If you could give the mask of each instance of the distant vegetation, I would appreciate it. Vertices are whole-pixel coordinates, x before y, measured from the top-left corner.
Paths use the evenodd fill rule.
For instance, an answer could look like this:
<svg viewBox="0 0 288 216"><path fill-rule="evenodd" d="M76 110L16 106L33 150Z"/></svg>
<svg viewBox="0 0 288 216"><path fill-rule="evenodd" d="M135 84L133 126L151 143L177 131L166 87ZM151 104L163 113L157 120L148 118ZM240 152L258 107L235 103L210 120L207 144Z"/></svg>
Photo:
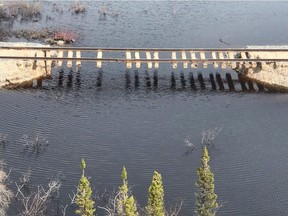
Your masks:
<svg viewBox="0 0 288 216"><path fill-rule="evenodd" d="M19 18L23 20L27 19L31 19L40 16L41 14L42 6L41 8L40 2L33 2L15 1L5 1L1 8L3 17L14 19Z"/></svg>
<svg viewBox="0 0 288 216"><path fill-rule="evenodd" d="M84 5L77 1L75 1L73 5L72 3L71 10L72 12L77 14L81 13L85 13L86 12L86 8L85 5Z"/></svg>
<svg viewBox="0 0 288 216"><path fill-rule="evenodd" d="M43 8L40 1L2 1L2 4L0 4L0 41L4 41L10 37L23 38L29 41L34 40L45 42L51 44L62 45L73 42L79 38L77 33L71 29L63 28L59 29L59 30L48 28L39 29L35 30L29 29L21 29L13 30L13 22L20 22L24 21L29 22L38 22L42 18ZM78 1L74 1L68 9L68 10L75 14L85 13L87 9L84 4L83 4ZM63 13L63 9L59 8L55 2L53 5L53 12ZM46 19L52 19L49 15Z"/></svg>

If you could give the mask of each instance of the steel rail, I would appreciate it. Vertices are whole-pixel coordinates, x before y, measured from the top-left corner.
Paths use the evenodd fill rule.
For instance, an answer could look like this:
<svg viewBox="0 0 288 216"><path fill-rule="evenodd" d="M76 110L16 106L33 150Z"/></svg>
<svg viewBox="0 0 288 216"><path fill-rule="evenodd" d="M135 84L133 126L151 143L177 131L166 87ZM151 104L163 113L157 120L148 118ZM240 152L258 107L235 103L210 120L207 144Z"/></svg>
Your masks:
<svg viewBox="0 0 288 216"><path fill-rule="evenodd" d="M102 47L24 47L4 46L0 46L0 50L3 49L24 50L37 50L48 51L52 50L67 51L93 51L97 52L98 51L107 52L112 51L125 52L129 51L136 52L149 52L147 51L156 52L179 52L183 51L190 52L190 51L197 52L247 52L288 52L288 48L258 48L260 49L254 48L112 48L106 47L108 48Z"/></svg>
<svg viewBox="0 0 288 216"><path fill-rule="evenodd" d="M266 59L239 59L241 58L233 59L210 59L212 58L206 59L135 59L113 58L93 58L85 57L81 58L65 57L48 57L18 56L0 56L0 59L9 59L30 60L41 60L50 61L48 60L55 61L59 60L68 61L80 61L111 62L123 62L127 63L142 62L167 62L174 63L178 62L180 63L191 62L191 63L198 62L230 62L288 62L288 58L286 59L270 59L272 58Z"/></svg>

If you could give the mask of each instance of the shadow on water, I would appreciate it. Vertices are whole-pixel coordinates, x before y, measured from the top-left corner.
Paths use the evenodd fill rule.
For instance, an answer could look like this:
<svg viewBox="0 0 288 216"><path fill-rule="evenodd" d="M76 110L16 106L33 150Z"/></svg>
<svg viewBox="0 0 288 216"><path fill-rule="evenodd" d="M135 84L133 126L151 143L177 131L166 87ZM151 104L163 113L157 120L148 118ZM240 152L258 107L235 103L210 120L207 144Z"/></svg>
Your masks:
<svg viewBox="0 0 288 216"><path fill-rule="evenodd" d="M176 80L174 72L172 72L171 75L171 89L175 89L176 87Z"/></svg>
<svg viewBox="0 0 288 216"><path fill-rule="evenodd" d="M59 71L58 82L58 87L62 87L63 86L64 74L64 69L62 69Z"/></svg>
<svg viewBox="0 0 288 216"><path fill-rule="evenodd" d="M228 85L230 91L235 91L234 83L233 83L231 74L230 73L226 73L226 78Z"/></svg>
<svg viewBox="0 0 288 216"><path fill-rule="evenodd" d="M199 72L198 75L198 80L200 84L201 90L205 90L206 88L206 87L202 73Z"/></svg>
<svg viewBox="0 0 288 216"><path fill-rule="evenodd" d="M191 89L195 91L197 90L195 82L194 76L192 72L190 72L189 75L189 81Z"/></svg>
<svg viewBox="0 0 288 216"><path fill-rule="evenodd" d="M103 72L103 70L101 69L99 69L97 79L96 86L98 87L102 87Z"/></svg>
<svg viewBox="0 0 288 216"><path fill-rule="evenodd" d="M186 80L184 74L183 70L182 72L181 70L180 74L181 86L184 90L186 86Z"/></svg>
<svg viewBox="0 0 288 216"><path fill-rule="evenodd" d="M151 88L151 80L150 75L148 70L146 70L145 73L145 78L146 86L147 88Z"/></svg>
<svg viewBox="0 0 288 216"><path fill-rule="evenodd" d="M220 73L217 72L216 75L216 79L219 86L219 90L224 90L224 86Z"/></svg>
<svg viewBox="0 0 288 216"><path fill-rule="evenodd" d="M131 82L130 71L128 70L126 70L125 75L125 85L126 89L129 89L131 86Z"/></svg>
<svg viewBox="0 0 288 216"><path fill-rule="evenodd" d="M158 72L159 71L155 70L153 76L153 85L155 91L158 87Z"/></svg>
<svg viewBox="0 0 288 216"><path fill-rule="evenodd" d="M72 88L73 86L73 73L74 73L72 69L71 69L68 74L67 79L67 88Z"/></svg>
<svg viewBox="0 0 288 216"><path fill-rule="evenodd" d="M138 70L135 70L134 73L134 81L135 89L138 89L140 85L139 75Z"/></svg>
<svg viewBox="0 0 288 216"><path fill-rule="evenodd" d="M216 90L216 82L215 84L214 74L212 73L210 73L209 76L212 88L212 90Z"/></svg>
<svg viewBox="0 0 288 216"><path fill-rule="evenodd" d="M78 91L81 87L81 73L80 68L77 68L76 75L76 85Z"/></svg>
<svg viewBox="0 0 288 216"><path fill-rule="evenodd" d="M140 83L140 74L137 69L132 72L133 76L131 78L131 71L126 69L124 77L124 83L120 78L111 79L110 83L105 84L107 90L110 86L117 85L120 89L123 84L125 89L131 89L133 86L135 90L144 87L148 90L153 87L153 90L165 90L167 85L169 84L171 90L178 90L185 91L189 90L198 91L212 91L247 92L251 93L264 92L271 92L260 84L246 79L239 74L233 79L231 73L225 73L225 79L222 79L220 72L212 73L211 71L205 78L201 72L197 72L197 77L195 80L193 71L187 74L188 79L185 78L185 73L182 71L178 72L172 71L171 73L170 80L166 80L164 75L155 70L153 72L145 70L143 78L144 82ZM79 67L75 71L70 69L67 75L66 85L68 89L83 90L90 88L86 81L83 86L83 75ZM100 90L103 86L103 69L98 69L94 84L96 81L96 87ZM59 88L63 87L65 79L65 70L61 68L58 73L57 85ZM37 79L37 82L34 87L41 88L43 85L43 82L45 87L52 79L42 79ZM94 82L90 78L89 83ZM108 74L107 77L109 78L112 74Z"/></svg>

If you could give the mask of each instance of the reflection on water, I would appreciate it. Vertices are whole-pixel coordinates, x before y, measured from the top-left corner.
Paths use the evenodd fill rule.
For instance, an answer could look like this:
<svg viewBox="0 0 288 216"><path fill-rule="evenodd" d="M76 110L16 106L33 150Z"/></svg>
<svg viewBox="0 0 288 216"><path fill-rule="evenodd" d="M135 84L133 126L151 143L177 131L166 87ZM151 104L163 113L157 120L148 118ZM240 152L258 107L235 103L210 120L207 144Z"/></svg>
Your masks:
<svg viewBox="0 0 288 216"><path fill-rule="evenodd" d="M287 211L287 140L287 95L267 92L262 86L247 82L230 70L197 69L185 70L173 70L167 65L161 65L157 71L147 69L127 71L123 65L118 64L104 65L102 70L96 69L95 64L86 63L78 71L66 68L53 70L52 79L36 83L42 87L14 90L1 90L0 95L0 133L8 134L9 141L0 151L1 158L12 168L17 170L11 173L11 179L19 178L19 172L31 168L33 184L43 183L60 172L65 176L60 198L60 205L69 201L67 196L78 182L81 172L79 165L81 158L85 158L87 163L87 173L94 188L99 191L116 189L121 182L120 175L122 165L126 166L133 193L143 207L146 203L148 187L154 170L158 170L163 176L167 206L179 197L184 199L184 205L180 215L191 215L194 211L194 200L196 169L200 164L202 131L210 128L219 127L224 128L216 139L213 146L209 146L212 169L215 175L215 190L223 206L219 211L219 215L285 215ZM92 1L86 2L88 10L86 14L79 16L73 15L65 9L69 7L69 1L58 2L59 12L53 11L52 2L45 2L45 13L50 13L51 19L43 19L35 23L23 23L31 29L51 26L62 27L69 23L69 27L79 29L82 36L75 46L133 47L241 47L250 44L284 44L287 40L287 32L283 27L287 22L287 2L229 2L161 1L149 2L114 1L104 2ZM25 133L31 138L41 133L49 142L49 146L39 155L23 154L23 146L18 142ZM186 154L187 148L184 141L188 135L197 146L193 152ZM104 19L99 19L98 9L104 4L107 8L108 12ZM12 208L10 215L15 215Z"/></svg>
<svg viewBox="0 0 288 216"><path fill-rule="evenodd" d="M60 87L62 87L63 83L64 75L64 70L60 70L59 72L58 85Z"/></svg>
<svg viewBox="0 0 288 216"><path fill-rule="evenodd" d="M102 69L96 70L97 75L95 79L96 87L102 88L103 79L116 79L118 84L125 83L125 90L133 88L138 89L142 84L149 90L153 85L153 90L161 89L165 89L166 85L170 83L170 88L176 90L187 90L191 89L195 91L200 90L204 91L206 90L221 91L228 90L234 92L248 92L258 92L269 91L260 84L253 82L244 78L240 73L237 78L234 72L233 77L232 77L231 73L220 72L210 72L209 75L205 74L204 76L202 72L196 72L176 71L168 72L165 76L171 73L170 80L165 80L166 83L158 82L164 79L162 72L159 76L158 70L149 71L147 70L143 71L133 70L125 70L124 77L115 76L115 78L102 76L108 72ZM75 85L75 90L79 90L82 88L91 88L92 86L81 86L82 78L83 73L87 73L87 71L78 68L75 73L72 69L65 72L65 69L60 69L58 73L58 87L62 87L65 80L67 79L66 88L71 88ZM44 80L44 89L48 85L55 85L51 80ZM43 78L37 79L37 87L40 88L43 86ZM141 84L139 74L145 78ZM93 82L93 78L89 81ZM107 85L111 85L110 81ZM224 79L221 78L225 75ZM130 75L134 75L134 77Z"/></svg>
<svg viewBox="0 0 288 216"><path fill-rule="evenodd" d="M103 86L102 85L102 83L103 71L101 70L99 70L97 78L97 82L96 86L99 87Z"/></svg>

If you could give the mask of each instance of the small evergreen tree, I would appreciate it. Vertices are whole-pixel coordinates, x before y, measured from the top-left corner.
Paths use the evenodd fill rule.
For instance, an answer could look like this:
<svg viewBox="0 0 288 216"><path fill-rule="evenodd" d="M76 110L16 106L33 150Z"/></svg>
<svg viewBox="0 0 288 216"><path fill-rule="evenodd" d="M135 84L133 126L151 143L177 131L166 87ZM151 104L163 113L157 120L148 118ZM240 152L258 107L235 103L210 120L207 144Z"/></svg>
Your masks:
<svg viewBox="0 0 288 216"><path fill-rule="evenodd" d="M165 215L164 200L164 191L163 187L161 174L160 174L156 171L154 171L154 176L153 174L152 182L149 188L148 203L147 207L146 208L147 214L150 216L163 216Z"/></svg>
<svg viewBox="0 0 288 216"><path fill-rule="evenodd" d="M82 175L80 179L79 184L77 188L77 192L76 196L75 201L79 208L79 209L76 210L75 213L81 216L94 216L95 209L94 206L94 202L91 197L92 193L92 190L90 186L89 180L85 176L85 172L86 164L84 159L82 159L81 164L82 171Z"/></svg>
<svg viewBox="0 0 288 216"><path fill-rule="evenodd" d="M127 176L127 172L125 167L123 167L121 175L123 183L122 186L119 187L119 194L117 200L117 215L134 216L138 216L137 208L134 199L133 195L129 197L129 190Z"/></svg>
<svg viewBox="0 0 288 216"><path fill-rule="evenodd" d="M123 167L121 175L123 183L119 188L119 193L117 199L117 214L120 215L124 215L125 209L125 204L128 198L128 187L127 172L125 167Z"/></svg>
<svg viewBox="0 0 288 216"><path fill-rule="evenodd" d="M125 207L125 216L139 216L139 213L137 212L137 208L133 195L132 195L126 200Z"/></svg>
<svg viewBox="0 0 288 216"><path fill-rule="evenodd" d="M196 210L195 212L197 216L215 216L218 206L217 200L217 196L214 192L214 175L211 171L210 167L208 163L210 159L207 148L205 145L203 152L203 155L201 161L201 165L197 170L197 172L198 178L196 182L196 186L198 187L198 190L196 194Z"/></svg>

